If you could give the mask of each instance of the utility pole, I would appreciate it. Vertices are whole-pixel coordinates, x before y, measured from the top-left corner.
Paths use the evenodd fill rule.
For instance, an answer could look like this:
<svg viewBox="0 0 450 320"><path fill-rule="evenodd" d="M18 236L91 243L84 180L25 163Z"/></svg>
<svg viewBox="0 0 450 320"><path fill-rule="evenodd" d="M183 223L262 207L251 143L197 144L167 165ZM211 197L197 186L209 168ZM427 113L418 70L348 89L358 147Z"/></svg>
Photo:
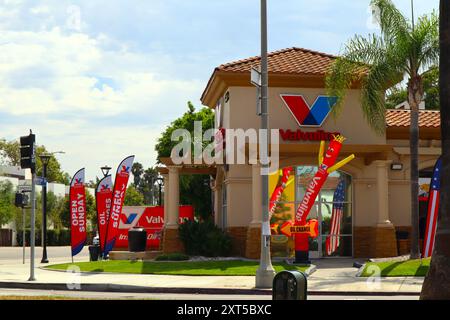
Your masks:
<svg viewBox="0 0 450 320"><path fill-rule="evenodd" d="M266 141L261 141L260 144L264 142L266 145L265 159L261 159L263 171L262 178L262 217L261 240L261 248L260 265L256 273L256 288L272 288L273 279L275 275L275 271L271 263L270 248L269 206L268 183L268 171L269 165L268 161L269 143L268 105L268 65L267 32L267 0L261 0L261 91L261 130L265 131ZM264 148L262 145L260 149Z"/></svg>

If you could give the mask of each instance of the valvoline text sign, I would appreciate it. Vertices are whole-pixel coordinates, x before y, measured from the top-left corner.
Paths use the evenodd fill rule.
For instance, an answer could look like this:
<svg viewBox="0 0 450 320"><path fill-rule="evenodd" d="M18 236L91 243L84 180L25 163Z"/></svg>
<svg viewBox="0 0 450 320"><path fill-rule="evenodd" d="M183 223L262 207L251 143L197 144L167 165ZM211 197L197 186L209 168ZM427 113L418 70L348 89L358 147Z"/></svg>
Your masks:
<svg viewBox="0 0 450 320"><path fill-rule="evenodd" d="M118 232L118 236L115 244L115 248L128 248L128 230L134 227L143 227L147 232L147 249L159 249L161 238L161 234L164 224L164 207L160 206L152 207L137 207L125 206L122 210ZM179 206L179 223L182 223L185 219L194 220L194 208L191 206Z"/></svg>

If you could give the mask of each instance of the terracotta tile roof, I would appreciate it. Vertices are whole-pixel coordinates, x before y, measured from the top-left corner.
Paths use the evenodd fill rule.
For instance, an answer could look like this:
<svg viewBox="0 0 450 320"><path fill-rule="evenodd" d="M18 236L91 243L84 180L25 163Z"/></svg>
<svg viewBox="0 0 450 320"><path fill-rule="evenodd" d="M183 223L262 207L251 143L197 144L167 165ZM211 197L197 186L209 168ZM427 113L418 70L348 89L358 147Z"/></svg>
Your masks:
<svg viewBox="0 0 450 320"><path fill-rule="evenodd" d="M403 127L408 128L410 125L410 110L395 110L391 109L386 111L386 124L388 128L393 127L399 127L399 128ZM419 110L419 128L440 128L440 112L432 110Z"/></svg>
<svg viewBox="0 0 450 320"><path fill-rule="evenodd" d="M268 67L269 73L294 74L299 74L322 75L326 74L331 64L337 57L331 55L297 47L293 47L269 53L268 56ZM227 72L242 73L250 72L252 67L259 68L261 58L258 56L223 64L216 68L216 70Z"/></svg>

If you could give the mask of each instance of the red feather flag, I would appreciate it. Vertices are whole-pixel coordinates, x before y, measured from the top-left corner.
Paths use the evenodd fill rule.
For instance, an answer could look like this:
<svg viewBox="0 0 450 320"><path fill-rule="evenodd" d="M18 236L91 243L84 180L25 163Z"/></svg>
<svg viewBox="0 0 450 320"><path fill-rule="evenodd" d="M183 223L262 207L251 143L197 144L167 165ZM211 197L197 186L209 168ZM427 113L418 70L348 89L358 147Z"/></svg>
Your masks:
<svg viewBox="0 0 450 320"><path fill-rule="evenodd" d="M78 254L83 248L86 242L87 237L86 228L86 205L85 184L84 186L85 178L85 169L83 168L76 173L73 178L70 184L69 198L70 202L71 238L71 245L72 257Z"/></svg>

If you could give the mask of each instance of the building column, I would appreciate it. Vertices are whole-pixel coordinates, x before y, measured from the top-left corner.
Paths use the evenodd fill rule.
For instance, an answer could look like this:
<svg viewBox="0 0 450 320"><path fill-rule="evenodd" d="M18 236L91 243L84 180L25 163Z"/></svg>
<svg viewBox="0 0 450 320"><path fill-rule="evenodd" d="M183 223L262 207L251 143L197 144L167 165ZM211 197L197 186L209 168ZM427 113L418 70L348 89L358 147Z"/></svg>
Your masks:
<svg viewBox="0 0 450 320"><path fill-rule="evenodd" d="M168 203L168 215L166 224L166 228L174 229L178 228L179 204L179 168L181 167L175 166L168 167L169 172L168 176L169 180L168 197L167 199Z"/></svg>
<svg viewBox="0 0 450 320"><path fill-rule="evenodd" d="M249 227L247 232L246 251L246 257L253 259L258 259L260 255L261 247L261 237L262 215L262 196L261 191L262 185L261 166L258 164L252 166L252 220Z"/></svg>
<svg viewBox="0 0 450 320"><path fill-rule="evenodd" d="M168 189L169 191L169 178L168 174L162 174L162 175L164 182L164 196L163 200L164 212L164 226L168 220L168 207L169 199L168 201L169 194Z"/></svg>
<svg viewBox="0 0 450 320"><path fill-rule="evenodd" d="M372 257L376 258L389 257L394 257L398 255L397 246L397 242L395 228L389 219L389 210L388 187L389 183L388 176L388 170L390 161L378 160L380 161L375 161L377 181L377 191L378 211L377 224L374 229Z"/></svg>
<svg viewBox="0 0 450 320"><path fill-rule="evenodd" d="M222 186L221 184L217 184L217 181L215 181L214 186L212 190L214 193L214 215L215 213L214 219L215 223L219 228L223 228L222 221Z"/></svg>
<svg viewBox="0 0 450 320"><path fill-rule="evenodd" d="M169 173L168 176L168 196L165 195L165 216L167 213L163 234L163 242L162 249L164 253L184 253L184 247L179 237L178 229L179 211L179 172L180 166L168 166Z"/></svg>
<svg viewBox="0 0 450 320"><path fill-rule="evenodd" d="M377 226L384 227L388 227L393 225L389 219L389 211L388 188L388 168L391 161L384 161L378 160L380 161L375 161L376 168L377 184L377 195L378 209Z"/></svg>

